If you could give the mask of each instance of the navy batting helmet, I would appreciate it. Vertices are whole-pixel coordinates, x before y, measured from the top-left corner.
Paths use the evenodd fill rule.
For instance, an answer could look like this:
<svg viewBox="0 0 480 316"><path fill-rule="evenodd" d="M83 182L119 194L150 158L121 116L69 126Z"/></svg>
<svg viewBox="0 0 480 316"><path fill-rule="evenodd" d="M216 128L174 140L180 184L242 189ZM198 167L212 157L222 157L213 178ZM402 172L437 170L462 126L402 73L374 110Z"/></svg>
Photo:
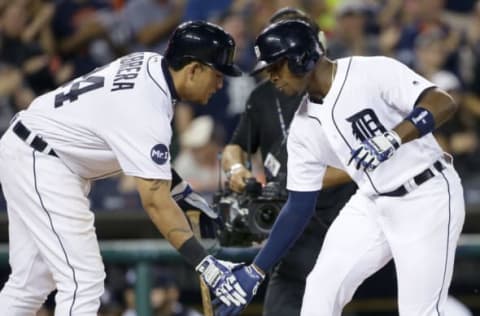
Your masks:
<svg viewBox="0 0 480 316"><path fill-rule="evenodd" d="M324 54L318 42L317 35L311 26L306 22L299 20L286 20L272 24L263 30L257 38L255 42L255 52L258 61L251 74L256 74L267 67L282 59L287 59L289 68L292 73L300 75L304 74L313 69L320 57Z"/></svg>
<svg viewBox="0 0 480 316"><path fill-rule="evenodd" d="M220 27L211 23L203 21L190 21L182 24L175 30L169 40L165 55L167 62L173 66L186 62L193 61L198 61L208 65L228 76L239 76L243 73L233 62L235 47L234 39Z"/></svg>

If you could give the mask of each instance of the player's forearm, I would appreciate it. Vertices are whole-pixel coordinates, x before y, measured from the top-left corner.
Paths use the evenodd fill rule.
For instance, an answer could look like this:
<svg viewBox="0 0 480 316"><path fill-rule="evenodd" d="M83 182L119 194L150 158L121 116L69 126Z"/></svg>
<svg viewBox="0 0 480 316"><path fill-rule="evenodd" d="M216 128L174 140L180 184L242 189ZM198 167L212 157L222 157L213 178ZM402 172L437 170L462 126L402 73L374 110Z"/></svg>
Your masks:
<svg viewBox="0 0 480 316"><path fill-rule="evenodd" d="M239 145L232 144L228 144L225 148L222 154L222 167L224 171L229 171L233 165L240 163L240 164L244 165L245 162L245 158L246 154Z"/></svg>
<svg viewBox="0 0 480 316"><path fill-rule="evenodd" d="M273 226L266 244L260 251L253 262L261 271L265 272L269 270L285 255L288 250L298 238L308 223L314 212L318 191L310 192L298 192L290 191L288 200L283 207Z"/></svg>
<svg viewBox="0 0 480 316"><path fill-rule="evenodd" d="M177 249L187 240L193 236L193 233L186 218L181 210L171 196L171 181L160 179L146 179L135 177L136 185L141 198L142 204L144 208L154 224L164 237Z"/></svg>
<svg viewBox="0 0 480 316"><path fill-rule="evenodd" d="M183 213L173 200L172 198L168 197L169 202L163 201L161 205L152 204L145 206L146 211L154 224L164 237L177 249L187 240L193 236L193 233Z"/></svg>
<svg viewBox="0 0 480 316"><path fill-rule="evenodd" d="M164 202L162 207L151 206L147 208L147 212L157 228L161 233L180 253L194 268L209 254L207 252L196 238L194 235L186 218L181 210L173 200L174 199L169 199L166 206Z"/></svg>
<svg viewBox="0 0 480 316"><path fill-rule="evenodd" d="M416 106L425 109L431 113L432 124L432 128L437 128L443 124L454 115L457 109L457 105L451 97L450 95L443 91L435 88L427 91L425 93L421 98ZM421 136L421 130L410 120L404 120L393 129L400 137L403 143L405 143L415 139ZM428 119L429 115L424 118Z"/></svg>

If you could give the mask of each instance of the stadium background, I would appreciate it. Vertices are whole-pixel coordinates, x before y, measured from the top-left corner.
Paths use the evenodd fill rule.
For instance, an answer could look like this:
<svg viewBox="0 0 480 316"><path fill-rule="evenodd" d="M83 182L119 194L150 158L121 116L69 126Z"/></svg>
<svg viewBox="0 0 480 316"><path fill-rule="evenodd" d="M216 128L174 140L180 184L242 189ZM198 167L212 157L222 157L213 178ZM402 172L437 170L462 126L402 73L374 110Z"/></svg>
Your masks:
<svg viewBox="0 0 480 316"><path fill-rule="evenodd" d="M463 179L467 204L467 216L462 239L465 245L458 253L451 293L468 307L474 315L480 315L480 243L476 234L480 234L480 90L480 1L466 0L212 0L0 0L0 135L5 130L14 114L28 105L34 97L129 52L141 50L163 52L169 33L182 21L202 19L220 24L233 35L237 43L236 62L247 72L254 62L252 43L273 12L282 7L289 6L300 8L309 13L326 33L329 55L333 58L355 55L385 55L397 58L452 94L461 106L454 119L435 133L443 148L455 156L455 164ZM91 194L92 209L96 214L97 234L103 245L116 240L129 240L133 245L123 242L114 244L132 251L124 254L108 252L105 257L107 273L106 288L100 315L135 315L132 306L135 281L145 277L155 289L155 304L160 306L154 315L175 315L164 312L167 305L181 304L185 307L201 310L197 278L190 268L168 250L159 259L154 248L160 245L149 241L162 239L142 210L131 179L120 176L95 182ZM179 173L190 182L194 189L210 199L221 181L217 156L231 136L249 93L259 79L244 76L239 78L227 78L223 89L212 98L207 108L179 102L175 108L172 162ZM390 266L375 283L361 288L345 313L350 316L371 315L395 315L394 269ZM3 196L0 203L0 285L5 281L9 273L7 260L8 224ZM262 290L244 315L261 315ZM53 302L51 298L39 315L52 315ZM152 262L137 265L142 256L148 257ZM262 167L255 167L257 178L262 179ZM259 166L258 159L254 157L254 166Z"/></svg>

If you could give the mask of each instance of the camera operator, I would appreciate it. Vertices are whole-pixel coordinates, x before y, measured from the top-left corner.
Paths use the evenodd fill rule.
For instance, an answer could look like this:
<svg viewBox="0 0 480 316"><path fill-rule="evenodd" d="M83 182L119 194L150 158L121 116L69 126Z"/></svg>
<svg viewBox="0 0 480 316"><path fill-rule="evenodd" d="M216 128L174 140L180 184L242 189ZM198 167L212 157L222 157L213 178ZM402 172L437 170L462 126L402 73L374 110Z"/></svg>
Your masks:
<svg viewBox="0 0 480 316"><path fill-rule="evenodd" d="M279 182L284 192L286 185L286 170L287 160L286 139L288 135L289 127L295 112L303 99L303 95L293 96L288 96L278 91L270 81L263 81L251 93L247 102L247 109L243 114L230 142L225 148L222 157L222 166L227 175L229 186L234 192L244 192L246 179L254 177L246 166L248 152L253 153L260 149L268 182ZM264 304L264 316L286 316L299 315L307 276L312 269L319 252L328 228L340 210L355 191L356 187L347 175L338 169L328 168L324 180L323 189L319 195L316 207L316 213L302 235L275 269L270 277ZM271 23L287 19L300 19L314 25L305 13L296 9L285 8L276 12L269 21Z"/></svg>

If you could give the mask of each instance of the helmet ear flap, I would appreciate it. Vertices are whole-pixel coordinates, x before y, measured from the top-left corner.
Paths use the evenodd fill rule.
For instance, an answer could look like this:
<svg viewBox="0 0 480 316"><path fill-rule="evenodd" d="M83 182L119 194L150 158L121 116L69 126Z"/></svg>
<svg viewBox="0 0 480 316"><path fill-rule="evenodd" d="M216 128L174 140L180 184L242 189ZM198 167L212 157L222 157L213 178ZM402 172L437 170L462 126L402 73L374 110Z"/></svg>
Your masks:
<svg viewBox="0 0 480 316"><path fill-rule="evenodd" d="M300 56L292 56L287 58L288 67L290 71L291 72L296 75L300 75L304 74Z"/></svg>
<svg viewBox="0 0 480 316"><path fill-rule="evenodd" d="M287 57L288 59L288 65L289 69L293 74L298 75L302 75L312 70L314 67L320 56L317 52L313 53L303 52L304 53L294 56Z"/></svg>

